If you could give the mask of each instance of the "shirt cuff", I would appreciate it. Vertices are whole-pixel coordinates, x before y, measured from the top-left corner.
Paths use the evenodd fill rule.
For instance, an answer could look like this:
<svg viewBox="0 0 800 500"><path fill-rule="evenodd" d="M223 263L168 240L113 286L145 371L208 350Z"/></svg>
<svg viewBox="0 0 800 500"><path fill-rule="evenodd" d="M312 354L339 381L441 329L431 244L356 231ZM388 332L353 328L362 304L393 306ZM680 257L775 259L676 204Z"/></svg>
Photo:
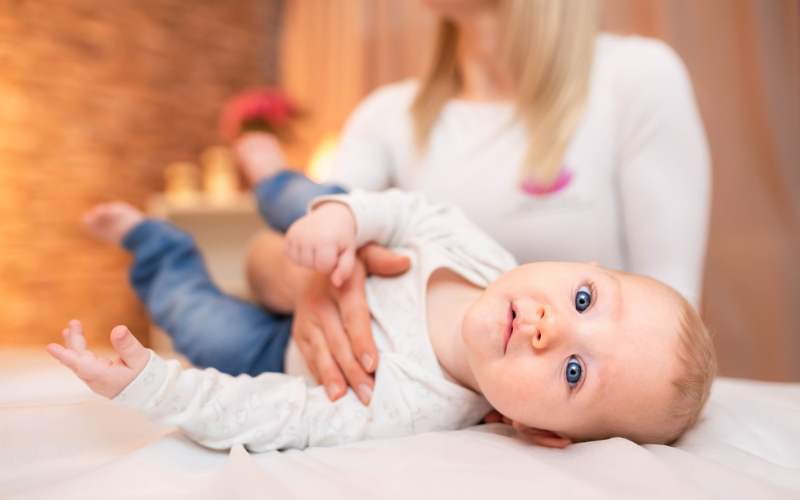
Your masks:
<svg viewBox="0 0 800 500"><path fill-rule="evenodd" d="M125 407L139 410L143 409L146 403L154 398L163 386L168 377L168 366L166 361L149 349L150 353L150 358L148 363L142 371L122 392L112 399L113 402Z"/></svg>

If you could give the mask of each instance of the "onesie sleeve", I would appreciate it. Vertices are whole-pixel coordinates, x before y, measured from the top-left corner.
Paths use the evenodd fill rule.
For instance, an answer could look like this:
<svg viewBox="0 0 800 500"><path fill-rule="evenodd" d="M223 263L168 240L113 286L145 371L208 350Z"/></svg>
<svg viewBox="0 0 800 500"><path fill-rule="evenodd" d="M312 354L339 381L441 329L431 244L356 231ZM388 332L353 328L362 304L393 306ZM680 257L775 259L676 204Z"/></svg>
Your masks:
<svg viewBox="0 0 800 500"><path fill-rule="evenodd" d="M619 99L623 104L621 120L619 184L630 271L653 277L675 288L696 308L699 302L709 220L711 187L711 165L706 138L688 74L682 62L675 52L662 42L639 39L632 43L623 73L624 81L617 87L626 94Z"/></svg>
<svg viewBox="0 0 800 500"><path fill-rule="evenodd" d="M182 369L177 359L167 361L152 352L149 363L134 381L112 400L116 403L137 410L156 423L179 427L193 440L204 446L215 449L226 449L235 444L243 444L249 451L266 451L313 446L328 446L365 438L369 430L370 412L358 400L352 391L333 403L328 400L322 387L309 387L302 377L294 377L278 373L264 373L256 377L245 375L234 377L212 369Z"/></svg>
<svg viewBox="0 0 800 500"><path fill-rule="evenodd" d="M357 248L369 243L375 243L387 247L399 247L406 246L412 238L428 240L451 237L460 233L464 226L473 227L455 206L444 204L428 205L421 193L405 191L395 188L376 193L356 190L348 194L316 197L309 205L309 212L325 201L336 201L346 204L354 214L357 229L356 240Z"/></svg>
<svg viewBox="0 0 800 500"><path fill-rule="evenodd" d="M405 191L395 188L380 192L366 192L357 190L345 195L322 196L314 199L309 206L309 210L326 201L337 201L348 205L356 219L356 242L357 248L372 242L390 248L427 245L434 246L447 253L450 260L461 263L465 268L480 269L481 274L492 276L510 270L517 265L515 259L492 238L468 219L459 208L450 204L428 204L421 193Z"/></svg>

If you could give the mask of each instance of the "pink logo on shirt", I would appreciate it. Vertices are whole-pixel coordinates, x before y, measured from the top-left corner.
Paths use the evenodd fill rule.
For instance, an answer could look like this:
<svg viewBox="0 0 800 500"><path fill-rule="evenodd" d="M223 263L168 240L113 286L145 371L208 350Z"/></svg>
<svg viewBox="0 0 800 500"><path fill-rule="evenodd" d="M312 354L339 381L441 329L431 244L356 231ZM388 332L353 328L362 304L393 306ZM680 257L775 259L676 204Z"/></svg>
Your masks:
<svg viewBox="0 0 800 500"><path fill-rule="evenodd" d="M572 172L564 165L562 165L555 183L551 186L544 186L540 184L533 178L524 181L521 187L524 192L530 195L541 195L552 194L561 190L570 184L573 177Z"/></svg>

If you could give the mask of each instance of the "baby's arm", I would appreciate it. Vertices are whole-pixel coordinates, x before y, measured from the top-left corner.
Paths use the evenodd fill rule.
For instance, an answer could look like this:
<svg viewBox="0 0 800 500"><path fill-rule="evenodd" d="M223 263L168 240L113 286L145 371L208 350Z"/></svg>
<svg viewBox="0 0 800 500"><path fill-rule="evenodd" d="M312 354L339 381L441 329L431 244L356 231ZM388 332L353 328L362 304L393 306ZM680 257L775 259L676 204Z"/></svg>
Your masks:
<svg viewBox="0 0 800 500"><path fill-rule="evenodd" d="M233 377L213 369L182 369L178 360L166 361L141 345L125 327L116 327L111 334L112 344L121 357L114 362L96 356L88 350L80 322L73 320L64 334L67 348L55 344L47 345L47 351L72 370L95 392L123 406L141 411L146 417L160 424L178 426L192 439L209 448L226 449L239 442L254 452L322 445L332 445L364 438L371 427L370 412L365 410L352 391L334 403L328 400L322 387L310 388L301 377L293 377L278 373L264 373L255 378L245 375Z"/></svg>
<svg viewBox="0 0 800 500"><path fill-rule="evenodd" d="M517 265L514 259L493 240L468 220L460 210L449 204L428 204L421 194L405 192L396 188L377 193L354 191L348 194L318 197L311 202L312 212L297 221L287 232L285 249L290 259L296 264L330 274L333 284L337 286L349 277L353 267L353 258L356 249L370 242L389 247L403 247L415 239L421 242L434 242L456 254L466 250L484 262L490 257L490 261L503 264L502 269L507 270Z"/></svg>
<svg viewBox="0 0 800 500"><path fill-rule="evenodd" d="M292 262L307 268L314 269L324 274L330 274L332 283L338 287L351 275L355 264L356 242L356 223L354 215L347 205L337 202L325 202L316 206L312 212L301 218L290 227L286 235L285 250Z"/></svg>

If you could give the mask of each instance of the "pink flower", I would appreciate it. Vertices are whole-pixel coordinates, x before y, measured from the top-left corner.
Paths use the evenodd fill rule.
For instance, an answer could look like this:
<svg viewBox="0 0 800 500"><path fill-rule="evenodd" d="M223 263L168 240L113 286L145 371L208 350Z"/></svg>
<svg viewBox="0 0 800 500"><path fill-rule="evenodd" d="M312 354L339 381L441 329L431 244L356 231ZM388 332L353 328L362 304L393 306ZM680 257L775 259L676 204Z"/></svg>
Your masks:
<svg viewBox="0 0 800 500"><path fill-rule="evenodd" d="M298 114L297 108L291 100L277 88L263 87L242 92L228 100L221 111L218 125L221 136L228 141L233 141L243 130L243 126L256 124L267 131L275 132L289 124L290 119Z"/></svg>

